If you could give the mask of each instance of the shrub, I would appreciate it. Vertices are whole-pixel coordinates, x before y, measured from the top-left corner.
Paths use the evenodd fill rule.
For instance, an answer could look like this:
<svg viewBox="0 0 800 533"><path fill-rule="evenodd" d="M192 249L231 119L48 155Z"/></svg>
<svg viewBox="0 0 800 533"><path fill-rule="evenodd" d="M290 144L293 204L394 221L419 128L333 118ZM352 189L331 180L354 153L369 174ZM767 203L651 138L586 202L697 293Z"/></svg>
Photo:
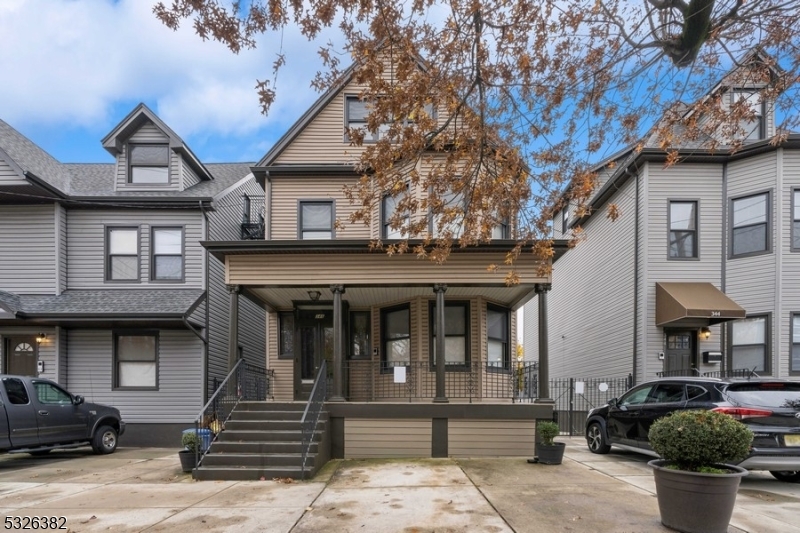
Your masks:
<svg viewBox="0 0 800 533"><path fill-rule="evenodd" d="M195 431L187 432L182 434L182 444L188 451L195 452L199 445L200 440L199 437Z"/></svg>
<svg viewBox="0 0 800 533"><path fill-rule="evenodd" d="M677 411L654 422L649 432L649 441L652 448L663 459L683 470L698 471L716 464L733 463L738 462L748 455L754 434L743 424L726 414L708 410Z"/></svg>
<svg viewBox="0 0 800 533"><path fill-rule="evenodd" d="M558 436L560 432L559 426L556 422L548 421L544 421L537 424L536 428L540 435L542 443L546 445L553 445L554 441L554 438Z"/></svg>

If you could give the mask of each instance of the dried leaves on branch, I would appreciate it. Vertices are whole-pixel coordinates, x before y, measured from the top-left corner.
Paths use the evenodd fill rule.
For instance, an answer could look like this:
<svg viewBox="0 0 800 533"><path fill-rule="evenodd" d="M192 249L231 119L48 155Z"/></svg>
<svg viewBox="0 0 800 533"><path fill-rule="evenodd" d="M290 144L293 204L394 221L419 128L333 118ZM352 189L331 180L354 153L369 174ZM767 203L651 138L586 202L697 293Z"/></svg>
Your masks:
<svg viewBox="0 0 800 533"><path fill-rule="evenodd" d="M415 0L408 2L380 0L257 0L233 5L215 0L174 0L170 5L158 4L153 11L167 25L173 28L190 19L201 38L222 41L234 52L257 46L259 35L295 26L310 40L318 39L323 28L334 26L341 32L342 45L320 44L319 53L324 68L311 83L319 91L338 87L350 61L339 61L348 54L356 66L353 75L370 110L365 126L345 132L353 144L365 146L359 166L364 178L346 192L359 208L352 221L368 221L385 195L393 197L395 209L387 231L402 240L379 244L391 253L414 252L442 262L453 245L466 246L500 237L505 224L517 245L509 254L509 263L525 248L547 257L552 214L569 202L571 212L581 214L597 179L598 165L626 145L644 146L645 139L672 154L672 164L680 160L678 149L688 141L697 149L737 149L743 121L753 118L754 108L746 99L725 107L714 96L703 98L751 50L765 51L760 64L746 72L753 79L733 81L763 88L756 98L777 100L778 138L798 123L797 91L791 86L800 72L800 1L689 0L560 0ZM264 113L275 99L274 82L260 81L258 87ZM282 50L277 52L272 79L287 62ZM426 245L410 249L405 239L422 239ZM417 213L433 213L433 233L427 218Z"/></svg>

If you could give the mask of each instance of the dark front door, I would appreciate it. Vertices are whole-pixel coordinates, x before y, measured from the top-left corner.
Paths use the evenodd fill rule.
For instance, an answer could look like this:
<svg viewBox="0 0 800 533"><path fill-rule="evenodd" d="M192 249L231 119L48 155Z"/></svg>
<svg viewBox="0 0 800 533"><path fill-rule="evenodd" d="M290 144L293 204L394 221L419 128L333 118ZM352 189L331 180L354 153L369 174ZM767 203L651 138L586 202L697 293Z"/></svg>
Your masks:
<svg viewBox="0 0 800 533"><path fill-rule="evenodd" d="M332 372L333 354L333 311L328 309L316 309L312 310L299 310L296 331L297 352L299 356L296 361L295 376L295 399L300 400L307 399L313 385L313 381L323 361L327 361L328 373Z"/></svg>
<svg viewBox="0 0 800 533"><path fill-rule="evenodd" d="M685 330L668 330L665 332L666 340L666 347L664 365L664 371L666 376L673 375L693 375L693 369L696 368L695 347L696 332Z"/></svg>
<svg viewBox="0 0 800 533"><path fill-rule="evenodd" d="M4 370L5 374L15 375L36 376L37 366L37 348L35 336L15 336L7 338L6 349L6 360Z"/></svg>

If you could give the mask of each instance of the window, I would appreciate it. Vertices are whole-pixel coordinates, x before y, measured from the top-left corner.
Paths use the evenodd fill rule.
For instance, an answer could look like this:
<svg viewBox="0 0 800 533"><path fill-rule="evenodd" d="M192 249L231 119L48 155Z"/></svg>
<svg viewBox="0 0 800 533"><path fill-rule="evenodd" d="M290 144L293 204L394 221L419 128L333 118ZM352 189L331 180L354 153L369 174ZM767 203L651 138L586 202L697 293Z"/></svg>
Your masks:
<svg viewBox="0 0 800 533"><path fill-rule="evenodd" d="M488 304L487 309L487 366L494 368L498 368L509 369L509 315L508 310Z"/></svg>
<svg viewBox="0 0 800 533"><path fill-rule="evenodd" d="M356 96L346 96L346 101L345 120L348 129L362 129L364 132L364 142L373 142L377 141L386 135L390 127L388 123L379 125L378 130L374 133L367 131L367 120L370 110L369 102L361 100ZM435 117L435 110L433 104L425 104L423 110L429 117ZM411 116L404 119L402 123L407 124L415 122L415 118ZM349 141L348 137L345 134L345 141Z"/></svg>
<svg viewBox="0 0 800 533"><path fill-rule="evenodd" d="M683 384L662 383L658 385L653 395L648 399L647 403L673 403L685 401L684 386Z"/></svg>
<svg viewBox="0 0 800 533"><path fill-rule="evenodd" d="M354 311L350 313L350 351L349 356L353 359L369 359L371 350L370 335L370 329L371 315L369 311Z"/></svg>
<svg viewBox="0 0 800 533"><path fill-rule="evenodd" d="M744 100L744 104L752 110L755 116L751 119L743 118L739 120L739 126L744 132L743 140L753 141L765 138L765 117L762 100L758 92L738 90L731 92L731 103L736 103Z"/></svg>
<svg viewBox="0 0 800 533"><path fill-rule="evenodd" d="M755 254L769 251L770 247L769 208L769 192L731 200L731 219L732 223L731 244L731 256L737 256Z"/></svg>
<svg viewBox="0 0 800 533"><path fill-rule="evenodd" d="M698 258L697 228L697 201L669 201L669 245L668 258L675 259Z"/></svg>
<svg viewBox="0 0 800 533"><path fill-rule="evenodd" d="M507 220L502 220L504 221L500 221L493 227L491 237L493 240L498 239L509 239L509 226Z"/></svg>
<svg viewBox="0 0 800 533"><path fill-rule="evenodd" d="M466 206L463 194L459 193L448 192L442 195L441 198L443 205L442 209L447 210L455 217L441 227L443 217L441 212L431 216L431 233L437 237L443 236L446 232L450 232L452 238L459 238L463 232L463 224Z"/></svg>
<svg viewBox="0 0 800 533"><path fill-rule="evenodd" d="M249 196L245 195L243 197L243 218L242 223L249 223L251 219L251 200Z"/></svg>
<svg viewBox="0 0 800 533"><path fill-rule="evenodd" d="M623 406L637 406L646 403L651 396L654 386L653 384L646 384L634 389L620 398L618 405Z"/></svg>
<svg viewBox="0 0 800 533"><path fill-rule="evenodd" d="M408 186L406 185L403 192L401 192L396 196L387 193L382 200L382 238L387 239L403 239L401 228L391 228L391 219L397 210L397 205L408 192ZM408 211L401 219L401 224L406 228L408 227L409 219Z"/></svg>
<svg viewBox="0 0 800 533"><path fill-rule="evenodd" d="M129 156L130 165L129 182L133 184L169 184L169 150L168 145L137 145L133 144L129 145L130 157Z"/></svg>
<svg viewBox="0 0 800 533"><path fill-rule="evenodd" d="M791 317L791 348L789 368L790 373L795 374L800 374L800 313L793 313Z"/></svg>
<svg viewBox="0 0 800 533"><path fill-rule="evenodd" d="M300 239L332 239L334 235L333 229L334 213L334 205L332 201L301 201L300 206L299 234Z"/></svg>
<svg viewBox="0 0 800 533"><path fill-rule="evenodd" d="M107 242L106 246L107 256L106 279L110 281L139 281L139 232L138 228L107 228Z"/></svg>
<svg viewBox="0 0 800 533"><path fill-rule="evenodd" d="M389 369L395 366L405 366L410 364L410 310L409 305L381 310L381 326L383 351L382 356L382 368Z"/></svg>
<svg viewBox="0 0 800 533"><path fill-rule="evenodd" d="M792 192L792 225L791 229L792 235L791 247L792 251L800 251L800 189L794 189Z"/></svg>
<svg viewBox="0 0 800 533"><path fill-rule="evenodd" d="M183 236L184 232L183 228L152 228L152 249L151 280L184 281L184 260L183 255L184 249Z"/></svg>
<svg viewBox="0 0 800 533"><path fill-rule="evenodd" d="M66 392L50 383L40 382L33 382L39 404L62 405L72 405L72 397Z"/></svg>
<svg viewBox="0 0 800 533"><path fill-rule="evenodd" d="M29 403L29 397L22 380L15 378L3 378L3 384L10 403L16 405L24 405Z"/></svg>
<svg viewBox="0 0 800 533"><path fill-rule="evenodd" d="M158 335L154 333L115 333L114 365L115 370L114 381L114 388L154 389L158 388L157 372Z"/></svg>
<svg viewBox="0 0 800 533"><path fill-rule="evenodd" d="M468 333L469 309L469 302L445 302L445 363L448 368L463 367L469 364L469 337ZM429 310L431 336L430 341L430 362L433 368L436 364L436 338L438 334L436 327L436 302L431 300Z"/></svg>
<svg viewBox="0 0 800 533"><path fill-rule="evenodd" d="M567 234L569 227L569 218L570 216L569 207L567 204L562 211L562 226L561 233L562 231L562 236Z"/></svg>
<svg viewBox="0 0 800 533"><path fill-rule="evenodd" d="M732 369L749 369L758 372L770 373L767 334L768 321L766 316L757 316L730 322L731 332L731 345Z"/></svg>
<svg viewBox="0 0 800 533"><path fill-rule="evenodd" d="M294 352L294 342L295 320L294 314L291 312L284 312L279 314L279 326L280 330L279 335L279 359L292 359Z"/></svg>

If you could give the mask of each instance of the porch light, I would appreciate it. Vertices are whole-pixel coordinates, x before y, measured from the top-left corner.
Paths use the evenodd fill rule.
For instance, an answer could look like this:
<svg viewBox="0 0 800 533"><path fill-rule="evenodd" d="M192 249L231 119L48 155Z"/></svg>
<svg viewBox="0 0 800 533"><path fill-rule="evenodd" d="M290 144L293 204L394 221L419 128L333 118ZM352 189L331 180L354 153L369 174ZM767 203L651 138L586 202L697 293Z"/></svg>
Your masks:
<svg viewBox="0 0 800 533"><path fill-rule="evenodd" d="M321 292L317 290L309 290L308 293L310 300L314 301L318 301L321 295Z"/></svg>
<svg viewBox="0 0 800 533"><path fill-rule="evenodd" d="M45 341L46 339L46 334L44 333L39 333L36 338L36 342L39 343L41 343Z"/></svg>
<svg viewBox="0 0 800 533"><path fill-rule="evenodd" d="M702 327L699 332L699 337L704 340L708 340L711 336L711 332L709 328L707 327Z"/></svg>

